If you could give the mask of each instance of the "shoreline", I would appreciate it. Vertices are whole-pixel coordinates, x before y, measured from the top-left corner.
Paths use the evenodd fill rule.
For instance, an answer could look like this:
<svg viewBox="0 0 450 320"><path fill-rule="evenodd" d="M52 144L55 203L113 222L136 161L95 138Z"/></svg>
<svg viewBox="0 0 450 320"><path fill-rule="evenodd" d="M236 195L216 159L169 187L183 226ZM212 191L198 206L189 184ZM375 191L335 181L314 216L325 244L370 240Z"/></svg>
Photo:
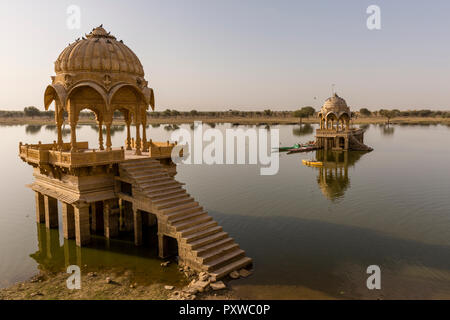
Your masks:
<svg viewBox="0 0 450 320"><path fill-rule="evenodd" d="M288 117L284 118L278 117L259 117L255 118L235 117L179 117L153 118L149 117L147 120L147 125L166 124L191 124L195 121L201 121L204 123L212 123L216 124L223 123L229 123L243 125L269 125L286 124L296 125L300 124L299 118ZM389 124L439 124L450 125L450 118L434 117L398 117L390 119ZM0 125L54 125L54 118L27 118L23 117L9 118L0 117ZM352 120L352 124L388 124L387 119L383 117L359 117ZM80 125L97 125L96 119L81 118L77 124ZM302 124L319 124L319 118L308 118L302 120ZM112 125L125 125L124 119L114 119Z"/></svg>
<svg viewBox="0 0 450 320"><path fill-rule="evenodd" d="M170 285L161 282L145 283L138 283L133 277L133 271L129 270L120 270L113 267L102 270L98 270L94 272L88 272L82 268L81 273L81 289L68 290L66 282L70 274L63 272L40 271L28 280L18 282L8 287L0 289L0 300L143 300L207 300L211 299L234 300L239 299L227 283L226 288L216 291L206 287L202 292L192 290L192 283L198 281L197 275L191 271L186 281L191 281L190 284L180 285Z"/></svg>
<svg viewBox="0 0 450 320"><path fill-rule="evenodd" d="M66 282L70 275L62 271L56 272L41 270L28 280L18 282L8 287L0 289L0 300L256 300L277 300L281 299L298 300L338 300L344 297L335 297L322 292L305 287L292 285L283 286L251 285L240 282L247 276L234 279L227 277L216 282L210 279L208 274L204 273L197 274L178 266L179 270L186 275L186 283L182 285L168 285L162 282L140 283L133 279L133 270L122 270L112 267L95 271L81 270L81 289L71 290L67 288ZM215 290L211 287L210 282L218 284L222 281L226 288Z"/></svg>

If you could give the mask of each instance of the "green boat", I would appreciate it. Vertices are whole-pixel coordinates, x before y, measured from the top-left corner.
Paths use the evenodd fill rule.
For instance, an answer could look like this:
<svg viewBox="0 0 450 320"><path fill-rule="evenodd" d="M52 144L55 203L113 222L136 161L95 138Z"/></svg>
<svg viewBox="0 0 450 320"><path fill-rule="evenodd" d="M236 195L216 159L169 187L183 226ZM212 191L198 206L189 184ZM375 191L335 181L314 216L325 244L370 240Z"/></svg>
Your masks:
<svg viewBox="0 0 450 320"><path fill-rule="evenodd" d="M294 144L293 146L287 147L280 147L279 146L278 151L282 152L280 151L288 151L288 150L300 148L302 146L299 144Z"/></svg>
<svg viewBox="0 0 450 320"><path fill-rule="evenodd" d="M281 147L275 148L273 149L278 149L279 152L288 151L295 149L296 150L302 148L306 148L315 147L315 145L314 141L310 141L307 143L302 144L297 143L292 146L288 147Z"/></svg>

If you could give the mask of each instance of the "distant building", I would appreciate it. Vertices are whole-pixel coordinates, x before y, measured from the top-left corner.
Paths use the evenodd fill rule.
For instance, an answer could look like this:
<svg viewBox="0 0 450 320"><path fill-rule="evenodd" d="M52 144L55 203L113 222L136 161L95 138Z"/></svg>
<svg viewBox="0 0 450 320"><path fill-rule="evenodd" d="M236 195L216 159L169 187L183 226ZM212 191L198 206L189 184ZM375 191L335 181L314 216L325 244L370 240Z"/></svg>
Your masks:
<svg viewBox="0 0 450 320"><path fill-rule="evenodd" d="M364 129L353 129L350 124L351 114L350 108L347 105L346 101L335 93L333 96L327 99L319 112L320 122L320 127L316 131L316 144L325 150L334 150L338 151L343 150L351 150L370 151L374 150L364 144Z"/></svg>

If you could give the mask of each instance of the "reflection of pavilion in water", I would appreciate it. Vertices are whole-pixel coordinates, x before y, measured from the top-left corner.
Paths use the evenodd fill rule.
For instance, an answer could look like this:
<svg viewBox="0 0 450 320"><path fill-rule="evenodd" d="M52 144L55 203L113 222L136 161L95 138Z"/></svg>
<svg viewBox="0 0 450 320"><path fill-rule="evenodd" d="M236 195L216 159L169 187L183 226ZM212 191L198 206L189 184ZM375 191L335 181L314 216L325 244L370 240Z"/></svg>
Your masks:
<svg viewBox="0 0 450 320"><path fill-rule="evenodd" d="M329 151L327 152L322 149L316 151L316 159L323 162L323 166L317 168L319 172L317 179L317 181L322 192L325 197L332 201L343 197L346 191L350 186L350 181L348 172L348 168L354 165L362 156L366 152L346 151L341 152L337 151Z"/></svg>
<svg viewBox="0 0 450 320"><path fill-rule="evenodd" d="M54 273L64 271L69 265L88 266L89 270L97 270L113 268L118 271L123 270L134 270L141 273L145 277L145 281L154 279L172 282L180 278L176 268L170 269L160 267L160 262L156 258L158 254L155 244L157 244L157 238L149 239L146 245L138 248L124 238L114 240L106 239L99 234L93 237L89 248L77 246L74 240L70 239L65 239L61 240L59 229L48 229L42 224L37 224L38 250L30 255L38 264L38 270Z"/></svg>

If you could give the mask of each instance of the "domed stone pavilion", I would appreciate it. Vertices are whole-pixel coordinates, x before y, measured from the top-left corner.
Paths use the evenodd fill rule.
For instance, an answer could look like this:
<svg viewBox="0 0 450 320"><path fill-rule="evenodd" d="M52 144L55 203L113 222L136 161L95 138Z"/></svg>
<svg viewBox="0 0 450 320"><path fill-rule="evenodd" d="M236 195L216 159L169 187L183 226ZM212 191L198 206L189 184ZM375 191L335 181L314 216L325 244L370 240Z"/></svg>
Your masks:
<svg viewBox="0 0 450 320"><path fill-rule="evenodd" d="M318 114L320 119L320 126L316 131L316 143L318 147L327 150L333 150L337 151L342 150L358 150L371 151L372 149L364 144L364 131L361 129L355 129L350 126L351 112L345 100L334 93L332 97L328 98L323 105Z"/></svg>
<svg viewBox="0 0 450 320"><path fill-rule="evenodd" d="M94 112L99 128L99 149L104 151L102 131L102 126L106 127L106 150L110 151L112 147L110 130L114 112L118 110L123 114L127 127L126 149L131 150L130 126L132 121L136 127L136 154L140 154L142 150L147 152L148 144L146 137L146 113L150 105L153 110L155 106L154 94L144 77L144 71L142 65L136 55L123 42L118 40L101 26L93 29L92 32L70 44L63 50L55 62L55 71L56 75L52 77L52 83L46 88L44 96L44 104L47 111L52 102L55 102L55 117L58 135L57 143L58 149L64 149L61 130L66 112L71 130L71 150L75 152L78 148L76 140L76 128L80 112L84 109L88 109ZM139 131L142 127L142 135Z"/></svg>
<svg viewBox="0 0 450 320"><path fill-rule="evenodd" d="M89 245L92 234L103 234L107 239L116 238L128 239L131 232L136 246L144 245L157 247L159 256L164 259L171 256L178 256L179 263L188 266L197 271L206 271L218 279L252 264L252 260L217 223L195 199L191 197L173 175L172 152L177 143L146 141L147 109L155 107L154 93L144 76L144 70L137 56L123 43L99 26L84 37L68 45L61 53L55 63L55 75L45 91L44 100L46 111L54 101L57 139L51 143L25 144L19 143L19 157L34 168L34 182L28 186L35 192L36 206L36 222L45 224L47 229L56 228L62 223L65 242L74 239L77 246ZM92 111L99 127L98 147L89 147L88 142L77 142L76 130L80 112L85 109ZM125 146L113 147L111 141L111 126L117 110L122 114L127 127ZM71 130L71 142L63 142L62 129L64 122L68 122ZM135 124L135 138L131 138L130 125ZM58 200L62 208L62 221L59 221ZM103 144L103 127L106 127L106 145Z"/></svg>

